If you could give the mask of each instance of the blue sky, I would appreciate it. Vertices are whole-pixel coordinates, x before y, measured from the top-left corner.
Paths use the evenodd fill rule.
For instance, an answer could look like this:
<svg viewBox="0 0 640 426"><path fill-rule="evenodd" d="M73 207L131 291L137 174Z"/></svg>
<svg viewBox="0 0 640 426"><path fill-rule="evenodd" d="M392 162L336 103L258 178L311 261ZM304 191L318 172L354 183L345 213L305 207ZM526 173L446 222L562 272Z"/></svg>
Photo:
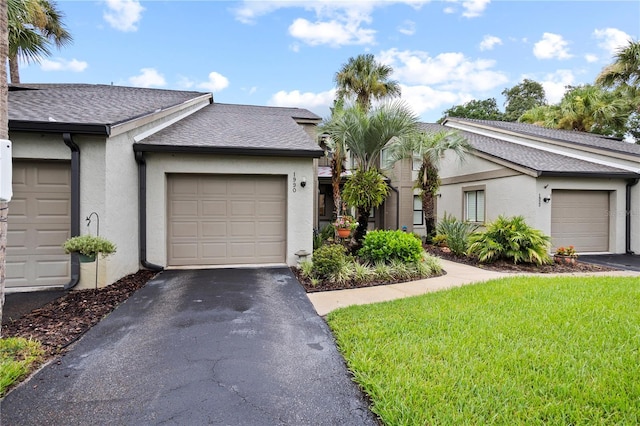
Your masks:
<svg viewBox="0 0 640 426"><path fill-rule="evenodd" d="M307 108L322 117L327 117L334 97L334 75L349 58L368 52L394 68L393 78L401 84L403 98L423 121L432 122L440 118L445 109L472 99L495 98L502 109L504 101L501 92L528 77L544 85L549 103L559 102L566 86L592 82L619 47L640 37L640 1L492 1L488 0L446 1L150 1L120 0L90 1L56 1L75 42L36 64L24 64L21 68L22 83L96 83L213 92L215 102Z"/></svg>

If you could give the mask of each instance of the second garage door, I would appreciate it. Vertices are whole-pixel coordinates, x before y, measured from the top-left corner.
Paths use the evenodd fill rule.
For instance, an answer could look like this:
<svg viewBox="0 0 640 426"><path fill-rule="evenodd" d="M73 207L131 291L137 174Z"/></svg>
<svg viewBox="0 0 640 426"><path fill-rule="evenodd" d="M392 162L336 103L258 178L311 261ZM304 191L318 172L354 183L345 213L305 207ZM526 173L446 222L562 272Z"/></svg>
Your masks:
<svg viewBox="0 0 640 426"><path fill-rule="evenodd" d="M553 190L552 195L552 213L551 234L554 247L573 245L578 252L609 252L609 191L563 190Z"/></svg>
<svg viewBox="0 0 640 426"><path fill-rule="evenodd" d="M168 176L168 266L202 265L223 265L285 263L286 249L286 176L257 176L172 174Z"/></svg>

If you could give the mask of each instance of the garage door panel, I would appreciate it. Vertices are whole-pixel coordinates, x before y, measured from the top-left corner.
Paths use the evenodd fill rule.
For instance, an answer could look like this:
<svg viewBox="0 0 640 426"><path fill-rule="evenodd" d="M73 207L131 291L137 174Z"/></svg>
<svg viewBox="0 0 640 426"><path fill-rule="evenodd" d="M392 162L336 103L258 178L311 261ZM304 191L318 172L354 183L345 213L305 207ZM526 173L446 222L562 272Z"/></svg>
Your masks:
<svg viewBox="0 0 640 426"><path fill-rule="evenodd" d="M170 245L171 257L178 259L193 259L197 258L198 252L198 248L197 243L193 242L189 243L175 243L175 242Z"/></svg>
<svg viewBox="0 0 640 426"><path fill-rule="evenodd" d="M605 252L609 250L609 191L553 190L552 195L551 235L554 249L560 246L574 245L577 251L586 252Z"/></svg>
<svg viewBox="0 0 640 426"><path fill-rule="evenodd" d="M214 201L204 200L202 202L202 214L208 217L212 216L216 216L227 217L227 210L228 206L226 201L218 200Z"/></svg>
<svg viewBox="0 0 640 426"><path fill-rule="evenodd" d="M12 287L66 284L70 277L70 256L64 253L62 245L70 235L70 185L71 177L69 162L35 162L16 161L13 165L13 198L9 205L9 228L7 236L7 286Z"/></svg>
<svg viewBox="0 0 640 426"><path fill-rule="evenodd" d="M172 228L172 233L171 235L174 239L183 237L188 238L195 238L198 234L198 223L194 221L192 222L175 222Z"/></svg>
<svg viewBox="0 0 640 426"><path fill-rule="evenodd" d="M201 236L204 238L215 238L220 237L224 238L228 234L227 227L227 222L206 222L202 223Z"/></svg>
<svg viewBox="0 0 640 426"><path fill-rule="evenodd" d="M168 210L168 265L215 265L238 264L283 263L285 259L286 221L286 180L285 176L221 175L169 175ZM176 256L175 243L185 243L184 239L177 240L173 228L186 218L199 224L197 237L191 237L196 248L190 250L189 255ZM187 214L178 205L184 202L197 202L200 207L199 212L192 209ZM191 187L192 195L185 196L183 191L177 195L173 189ZM268 244L269 250L262 250L257 247L262 244Z"/></svg>
<svg viewBox="0 0 640 426"><path fill-rule="evenodd" d="M180 200L172 201L171 209L173 216L177 217L181 216L190 217L198 215L198 202L196 201Z"/></svg>
<svg viewBox="0 0 640 426"><path fill-rule="evenodd" d="M36 213L37 217L41 219L46 220L56 217L62 217L66 219L71 215L69 210L70 206L68 200L54 199L43 199L41 198L35 201Z"/></svg>

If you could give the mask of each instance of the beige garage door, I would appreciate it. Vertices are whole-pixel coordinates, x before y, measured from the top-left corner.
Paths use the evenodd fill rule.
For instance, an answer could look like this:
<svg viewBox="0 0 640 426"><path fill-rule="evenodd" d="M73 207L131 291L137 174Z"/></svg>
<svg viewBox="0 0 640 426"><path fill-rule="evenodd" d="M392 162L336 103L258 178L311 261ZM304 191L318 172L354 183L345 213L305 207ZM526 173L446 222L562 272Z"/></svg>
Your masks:
<svg viewBox="0 0 640 426"><path fill-rule="evenodd" d="M6 287L20 287L45 286L66 284L70 277L70 256L65 254L61 246L70 234L70 163L49 162L13 162L13 196L9 206L8 234L6 263L7 268Z"/></svg>
<svg viewBox="0 0 640 426"><path fill-rule="evenodd" d="M589 191L553 190L552 195L552 216L551 233L553 247L574 245L579 252L609 252L609 191Z"/></svg>
<svg viewBox="0 0 640 426"><path fill-rule="evenodd" d="M286 250L286 178L281 176L189 175L175 174L168 177L168 264L172 266L197 265L225 265L248 264L284 263Z"/></svg>

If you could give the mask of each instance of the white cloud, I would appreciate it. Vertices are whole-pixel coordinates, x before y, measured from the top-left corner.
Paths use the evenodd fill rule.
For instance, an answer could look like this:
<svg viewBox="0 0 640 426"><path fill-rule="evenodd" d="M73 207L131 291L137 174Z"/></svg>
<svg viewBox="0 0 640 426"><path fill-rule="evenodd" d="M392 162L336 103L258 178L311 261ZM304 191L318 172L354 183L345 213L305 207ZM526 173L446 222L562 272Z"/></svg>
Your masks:
<svg viewBox="0 0 640 426"><path fill-rule="evenodd" d="M504 73L491 69L495 66L495 61L482 59L471 60L460 53L453 52L440 54L435 57L430 57L427 52L417 51L400 51L396 49L390 49L381 53L378 59L383 63L391 65L394 70L394 78L407 84L426 85L438 85L440 90L474 92L485 92L500 86L509 81Z"/></svg>
<svg viewBox="0 0 640 426"><path fill-rule="evenodd" d="M295 107L305 108L313 111L317 114L323 117L328 116L335 97L335 89L319 93L307 92L300 92L298 89L290 92L284 91L280 91L274 94L267 103L269 106Z"/></svg>
<svg viewBox="0 0 640 426"><path fill-rule="evenodd" d="M53 59L42 59L40 66L43 71L61 71L82 72L88 67L88 63L84 61L79 61L75 59L68 60L61 58L55 58Z"/></svg>
<svg viewBox="0 0 640 426"><path fill-rule="evenodd" d="M405 20L402 24L398 29L399 32L405 35L411 35L415 34L416 28L416 23L413 21L409 20Z"/></svg>
<svg viewBox="0 0 640 426"><path fill-rule="evenodd" d="M585 56L585 60L590 63L593 63L598 61L599 59L597 55L591 54L586 54Z"/></svg>
<svg viewBox="0 0 640 426"><path fill-rule="evenodd" d="M360 28L359 23L339 22L335 20L324 22L317 22L313 23L305 19L299 18L293 22L289 28L290 35L301 40L306 43L313 46L325 44L335 47L343 45L353 45L370 44L374 42L375 30Z"/></svg>
<svg viewBox="0 0 640 426"><path fill-rule="evenodd" d="M255 86L253 86L249 88L241 88L241 90L246 92L250 95L252 95L257 92L258 88Z"/></svg>
<svg viewBox="0 0 640 426"><path fill-rule="evenodd" d="M440 91L427 86L411 86L401 85L402 94L402 98L411 108L416 114L421 115L435 112L441 115L441 112L454 105L466 102L475 98L468 94L461 94L448 91Z"/></svg>
<svg viewBox="0 0 640 426"><path fill-rule="evenodd" d="M109 10L104 12L103 18L115 29L126 32L137 31L139 22L141 19L144 9L137 0L106 0L106 4Z"/></svg>
<svg viewBox="0 0 640 426"><path fill-rule="evenodd" d="M489 35L485 35L482 41L479 46L481 51L487 50L491 50L497 45L501 45L503 44L502 40L498 37Z"/></svg>
<svg viewBox="0 0 640 426"><path fill-rule="evenodd" d="M490 0L469 0L461 2L465 10L462 15L468 18L478 17L483 13L487 6L490 2Z"/></svg>
<svg viewBox="0 0 640 426"><path fill-rule="evenodd" d="M166 81L164 77L158 71L153 68L143 68L140 70L141 74L139 75L130 77L129 82L133 85L139 87L161 87L166 85Z"/></svg>
<svg viewBox="0 0 640 426"><path fill-rule="evenodd" d="M189 78L185 76L179 76L179 78L177 82L177 86L182 89L188 89L192 88L195 84L195 82Z"/></svg>
<svg viewBox="0 0 640 426"><path fill-rule="evenodd" d="M229 80L224 76L216 72L211 72L208 76L208 82L199 83L196 87L203 89L208 90L212 92L218 92L224 89L229 86Z"/></svg>
<svg viewBox="0 0 640 426"><path fill-rule="evenodd" d="M560 102L566 91L566 86L575 84L575 76L571 70L562 69L546 75L540 83L541 83L545 91L546 97L549 104L555 104Z"/></svg>
<svg viewBox="0 0 640 426"><path fill-rule="evenodd" d="M534 44L533 54L539 59L568 59L573 56L569 54L568 47L568 43L561 35L545 32L541 40Z"/></svg>
<svg viewBox="0 0 640 426"><path fill-rule="evenodd" d="M630 35L620 30L613 28L606 28L604 29L596 29L593 33L593 37L599 40L598 46L607 51L611 56L615 55L618 49L625 47L632 38Z"/></svg>

